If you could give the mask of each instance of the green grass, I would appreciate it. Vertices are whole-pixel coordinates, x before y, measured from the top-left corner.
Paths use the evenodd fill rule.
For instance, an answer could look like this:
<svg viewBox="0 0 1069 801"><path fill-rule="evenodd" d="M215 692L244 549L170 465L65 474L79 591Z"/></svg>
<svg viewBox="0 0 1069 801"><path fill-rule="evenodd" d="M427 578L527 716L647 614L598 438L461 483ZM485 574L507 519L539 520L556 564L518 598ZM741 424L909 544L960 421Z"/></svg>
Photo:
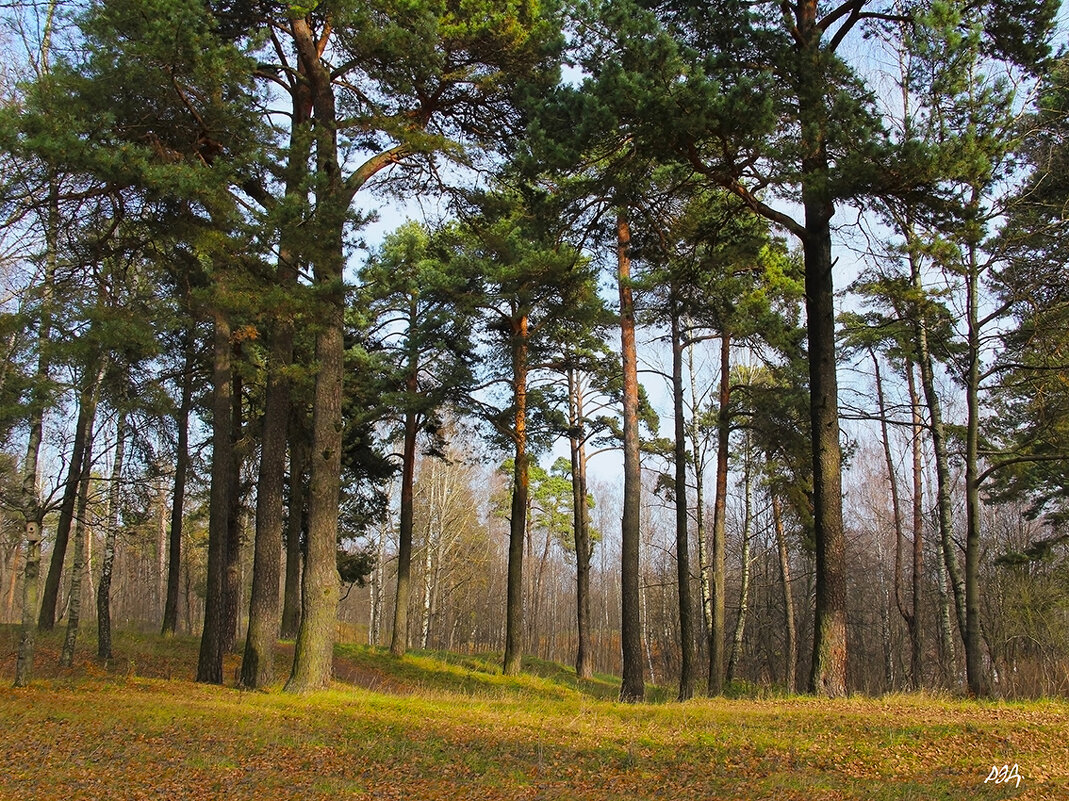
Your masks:
<svg viewBox="0 0 1069 801"><path fill-rule="evenodd" d="M37 679L29 689L10 689L16 632L0 627L0 799L206 798L309 799L698 799L1069 799L1069 705L1062 701L1023 703L971 702L940 696L906 695L826 701L805 697L741 697L675 703L668 688L654 691L656 703L633 706L616 703L617 679L606 675L580 682L569 668L530 658L521 677L503 677L496 657L419 652L397 660L381 649L340 644L336 656L337 681L331 690L297 698L276 690L252 693L191 683L198 642L122 633L115 640L116 659L106 669L94 663L90 636L72 670L54 667L62 632L41 637ZM993 764L1017 763L1023 779L1020 788L984 782ZM238 660L228 656L225 674L232 686ZM281 646L278 665L286 665L288 646Z"/></svg>

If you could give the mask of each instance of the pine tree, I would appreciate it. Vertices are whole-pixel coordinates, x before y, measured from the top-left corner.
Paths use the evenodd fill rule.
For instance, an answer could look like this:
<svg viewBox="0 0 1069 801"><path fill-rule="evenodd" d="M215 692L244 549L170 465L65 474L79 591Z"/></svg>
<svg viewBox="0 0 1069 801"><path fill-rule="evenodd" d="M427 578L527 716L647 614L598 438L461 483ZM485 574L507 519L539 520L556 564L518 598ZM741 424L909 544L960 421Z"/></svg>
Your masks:
<svg viewBox="0 0 1069 801"><path fill-rule="evenodd" d="M371 331L369 349L385 354L388 373L381 402L400 418L400 437L402 441L396 599L391 651L395 656L403 656L409 642L408 611L413 533L414 484L417 449L421 432L429 438L428 447L432 453L440 452L439 431L447 404L457 405L472 383L474 309L470 308L474 285L471 277L459 275L442 242L434 242L434 233L411 221L389 235L361 272L359 300Z"/></svg>
<svg viewBox="0 0 1069 801"><path fill-rule="evenodd" d="M1017 100L1014 85L1023 72L1036 67L1046 52L1056 4L1044 3L1028 9L999 7L1000 21L991 22L983 9L967 3L945 3L934 7L929 14L916 14L913 36L909 39L913 69L908 78L917 95L921 122L912 129L927 140L936 158L930 168L936 178L928 204L929 218L910 230L910 244L962 285L964 312L961 355L954 370L965 391L967 418L964 433L966 535L961 592L964 610L962 632L969 692L981 696L990 692L981 649L980 557L981 541L981 451L982 444L980 396L986 371L983 364L985 331L1002 313L1001 308L980 316L983 282L1003 256L993 229L1006 210L1001 189L1015 171L1014 156Z"/></svg>
<svg viewBox="0 0 1069 801"><path fill-rule="evenodd" d="M533 384L539 372L549 367L561 345L551 335L562 330L561 322L591 303L597 292L577 250L560 240L555 220L544 213L537 193L525 195L523 189L503 189L499 192L486 194L476 199L477 214L472 214L458 243L460 256L469 274L481 276L482 287L478 304L483 308L485 331L493 346L487 368L493 372L478 388L507 388L496 402L471 397L472 409L490 424L500 444L511 448L513 461L506 611L506 644L504 666L506 674L517 674L521 668L523 623L523 549L530 489L529 468L535 453L557 432L565 429L556 394L551 386Z"/></svg>

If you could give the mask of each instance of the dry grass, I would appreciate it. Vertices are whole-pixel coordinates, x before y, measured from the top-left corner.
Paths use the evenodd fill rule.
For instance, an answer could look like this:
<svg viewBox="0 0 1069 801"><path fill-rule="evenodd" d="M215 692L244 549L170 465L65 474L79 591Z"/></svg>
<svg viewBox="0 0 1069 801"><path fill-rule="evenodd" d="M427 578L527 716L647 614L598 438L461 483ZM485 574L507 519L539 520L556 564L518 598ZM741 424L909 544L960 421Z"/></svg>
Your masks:
<svg viewBox="0 0 1069 801"><path fill-rule="evenodd" d="M612 701L617 684L610 676L580 683L569 670L533 661L522 678L502 677L494 659L424 654L394 660L382 651L349 645L338 648L334 689L303 697L190 683L197 642L123 634L116 642L117 660L106 669L87 659L68 672L54 668L59 636L42 639L37 682L27 690L12 690L14 631L0 629L0 799L276 799L805 799L1069 799L1069 706L1065 702L985 703L912 695L828 702L809 698L708 700L628 706ZM984 782L993 764L1018 764L1021 786ZM237 658L227 664L227 676L235 676Z"/></svg>

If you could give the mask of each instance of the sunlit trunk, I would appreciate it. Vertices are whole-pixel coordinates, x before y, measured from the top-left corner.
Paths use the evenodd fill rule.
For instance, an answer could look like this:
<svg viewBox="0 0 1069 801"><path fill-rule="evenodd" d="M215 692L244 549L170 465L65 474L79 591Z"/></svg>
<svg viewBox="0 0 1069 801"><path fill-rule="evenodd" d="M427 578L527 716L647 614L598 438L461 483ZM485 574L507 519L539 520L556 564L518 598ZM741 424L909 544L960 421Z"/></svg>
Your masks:
<svg viewBox="0 0 1069 801"><path fill-rule="evenodd" d="M639 702L645 697L642 659L642 631L640 605L640 527L641 485L638 419L638 390L635 330L635 312L631 288L630 230L627 218L621 211L617 219L618 245L618 275L623 383L623 438L624 476L623 505L621 517L621 613L622 677L620 701Z"/></svg>

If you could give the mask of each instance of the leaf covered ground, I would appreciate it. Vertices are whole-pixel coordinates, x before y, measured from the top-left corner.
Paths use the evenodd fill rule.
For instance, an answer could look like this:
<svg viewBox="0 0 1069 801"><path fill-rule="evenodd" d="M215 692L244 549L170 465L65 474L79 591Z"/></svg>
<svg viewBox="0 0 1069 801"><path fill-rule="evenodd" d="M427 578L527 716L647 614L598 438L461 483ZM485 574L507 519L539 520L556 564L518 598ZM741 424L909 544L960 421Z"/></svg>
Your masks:
<svg viewBox="0 0 1069 801"><path fill-rule="evenodd" d="M60 637L48 635L39 642L37 679L29 689L12 689L16 632L0 628L0 799L499 799L805 799L1069 799L1069 703L1058 701L1020 703L974 702L922 695L828 701L802 697L668 702L656 692L652 703L632 707L614 702L617 685L609 676L580 684L569 670L531 660L520 678L504 678L491 658L424 654L395 659L380 649L338 646L333 690L301 697L193 684L197 641L123 635L116 641L116 659L104 668L91 659L92 638L73 670L54 668ZM1017 764L1021 782L985 782L993 766ZM225 674L234 678L239 660L231 657Z"/></svg>

